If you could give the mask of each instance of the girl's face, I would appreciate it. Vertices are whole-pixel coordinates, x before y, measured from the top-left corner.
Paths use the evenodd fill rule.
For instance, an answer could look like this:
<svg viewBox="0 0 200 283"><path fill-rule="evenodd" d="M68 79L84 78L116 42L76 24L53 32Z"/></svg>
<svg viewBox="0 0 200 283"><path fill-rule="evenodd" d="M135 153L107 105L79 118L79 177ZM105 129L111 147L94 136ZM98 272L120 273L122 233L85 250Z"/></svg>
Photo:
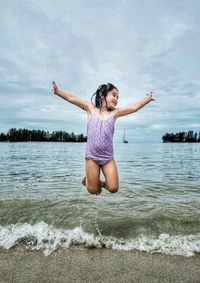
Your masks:
<svg viewBox="0 0 200 283"><path fill-rule="evenodd" d="M110 92L109 90L106 97L107 104L107 108L109 108L114 109L116 106L118 102L119 96L118 90L114 88L114 90L113 88ZM104 103L106 107L106 104L104 100L103 105Z"/></svg>

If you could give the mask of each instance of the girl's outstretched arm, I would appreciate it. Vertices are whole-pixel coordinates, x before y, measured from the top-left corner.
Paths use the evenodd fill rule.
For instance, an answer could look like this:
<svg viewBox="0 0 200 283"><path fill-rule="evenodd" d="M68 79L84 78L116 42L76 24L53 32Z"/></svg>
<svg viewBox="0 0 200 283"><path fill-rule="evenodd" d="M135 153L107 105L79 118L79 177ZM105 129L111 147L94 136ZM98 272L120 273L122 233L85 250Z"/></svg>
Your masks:
<svg viewBox="0 0 200 283"><path fill-rule="evenodd" d="M128 115L137 111L147 104L151 101L155 101L154 97L153 99L152 97L152 93L153 93L152 91L148 93L146 98L143 98L145 99L139 101L128 107L122 108L117 108L117 115L116 113L117 118L123 116Z"/></svg>
<svg viewBox="0 0 200 283"><path fill-rule="evenodd" d="M52 81L53 87L52 92L57 95L71 103L76 105L82 109L86 111L88 111L91 104L90 102L86 101L80 99L74 95L63 91L58 88L54 80L53 83Z"/></svg>

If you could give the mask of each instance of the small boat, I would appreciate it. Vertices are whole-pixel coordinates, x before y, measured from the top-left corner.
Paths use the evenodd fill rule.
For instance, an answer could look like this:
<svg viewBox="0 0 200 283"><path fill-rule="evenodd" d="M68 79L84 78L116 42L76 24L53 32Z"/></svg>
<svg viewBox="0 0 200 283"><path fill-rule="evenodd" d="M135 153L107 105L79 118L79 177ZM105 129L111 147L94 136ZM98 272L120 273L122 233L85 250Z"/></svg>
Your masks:
<svg viewBox="0 0 200 283"><path fill-rule="evenodd" d="M125 138L125 129L124 129L123 142L124 143L128 143L128 142Z"/></svg>

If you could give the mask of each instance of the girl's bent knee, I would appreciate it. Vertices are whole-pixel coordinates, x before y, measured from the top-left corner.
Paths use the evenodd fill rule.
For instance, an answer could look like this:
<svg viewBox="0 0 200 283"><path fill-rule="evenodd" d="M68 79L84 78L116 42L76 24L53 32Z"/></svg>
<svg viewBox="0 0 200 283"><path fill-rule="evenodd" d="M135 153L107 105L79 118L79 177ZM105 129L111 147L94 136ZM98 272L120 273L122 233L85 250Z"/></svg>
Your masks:
<svg viewBox="0 0 200 283"><path fill-rule="evenodd" d="M118 187L111 187L113 188L109 188L109 192L114 193L116 193L118 191Z"/></svg>
<svg viewBox="0 0 200 283"><path fill-rule="evenodd" d="M98 193L99 189L97 186L97 188L88 186L87 189L90 194L94 194Z"/></svg>
<svg viewBox="0 0 200 283"><path fill-rule="evenodd" d="M98 191L89 191L89 190L87 191L91 194L97 194Z"/></svg>

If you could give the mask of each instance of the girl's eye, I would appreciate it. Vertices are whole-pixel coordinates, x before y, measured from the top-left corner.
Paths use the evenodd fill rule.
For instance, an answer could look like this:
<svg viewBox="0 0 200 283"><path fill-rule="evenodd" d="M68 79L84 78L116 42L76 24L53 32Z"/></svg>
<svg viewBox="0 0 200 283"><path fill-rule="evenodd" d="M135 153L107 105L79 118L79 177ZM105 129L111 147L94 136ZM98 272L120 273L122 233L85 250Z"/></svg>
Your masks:
<svg viewBox="0 0 200 283"><path fill-rule="evenodd" d="M114 97L117 95L113 94ZM118 101L118 96L117 99Z"/></svg>

